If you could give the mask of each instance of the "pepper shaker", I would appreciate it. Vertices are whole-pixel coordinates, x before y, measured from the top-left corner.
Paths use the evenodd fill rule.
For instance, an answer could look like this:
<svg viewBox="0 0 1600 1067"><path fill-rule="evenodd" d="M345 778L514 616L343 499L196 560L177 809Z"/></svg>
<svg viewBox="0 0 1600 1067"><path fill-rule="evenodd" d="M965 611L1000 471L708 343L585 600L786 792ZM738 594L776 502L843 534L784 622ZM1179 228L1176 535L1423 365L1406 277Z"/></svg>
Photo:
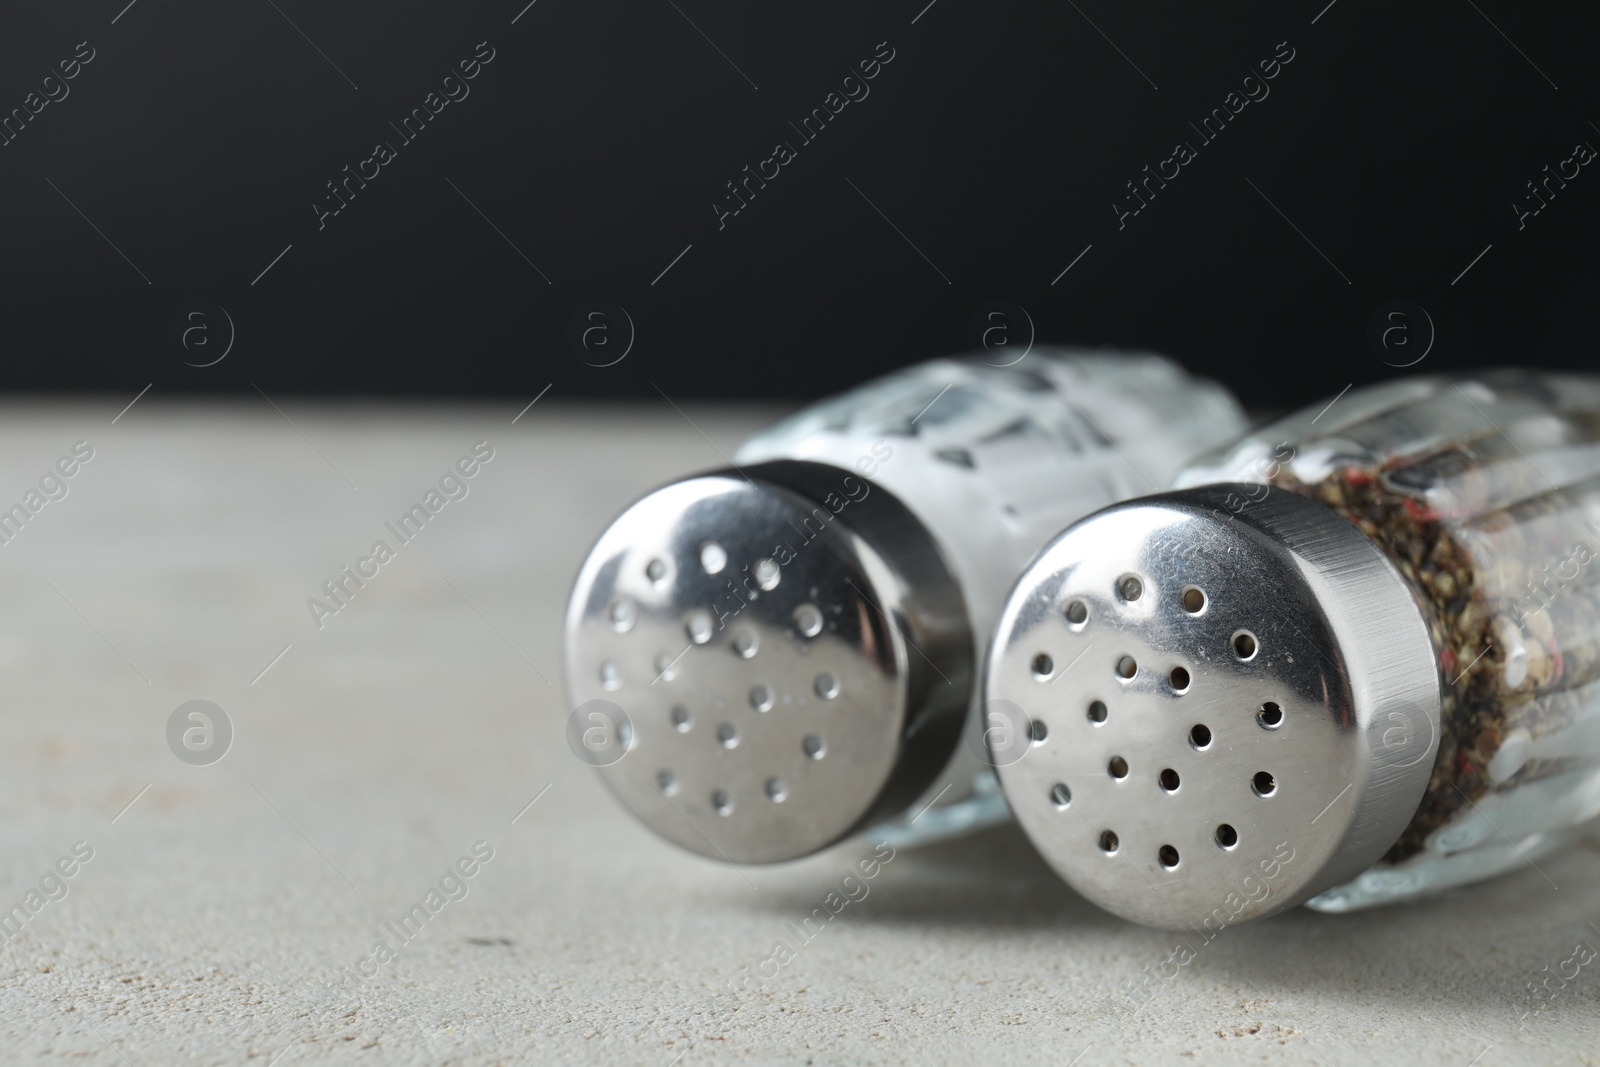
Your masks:
<svg viewBox="0 0 1600 1067"><path fill-rule="evenodd" d="M1528 371L1413 378L1354 391L1266 426L1181 473L1177 491L1114 505L1067 528L1020 577L996 628L985 684L986 700L1035 724L1032 750L998 772L1021 827L1071 886L1112 912L1152 926L1211 931L1302 903L1331 913L1414 897L1517 869L1581 837L1600 810L1600 465L1600 378Z"/></svg>
<svg viewBox="0 0 1600 1067"><path fill-rule="evenodd" d="M1167 482L1184 461L1240 432L1242 415L1227 392L1154 355L1035 351L1024 365L998 367L974 358L927 361L809 407L750 439L726 468L669 483L634 503L602 534L580 571L566 613L568 695L579 710L601 700L611 709L594 720L617 755L594 763L616 799L655 833L694 853L737 864L798 859L874 825L890 840L915 843L1006 817L974 712L983 644L1014 576L1055 530L1096 508Z"/></svg>

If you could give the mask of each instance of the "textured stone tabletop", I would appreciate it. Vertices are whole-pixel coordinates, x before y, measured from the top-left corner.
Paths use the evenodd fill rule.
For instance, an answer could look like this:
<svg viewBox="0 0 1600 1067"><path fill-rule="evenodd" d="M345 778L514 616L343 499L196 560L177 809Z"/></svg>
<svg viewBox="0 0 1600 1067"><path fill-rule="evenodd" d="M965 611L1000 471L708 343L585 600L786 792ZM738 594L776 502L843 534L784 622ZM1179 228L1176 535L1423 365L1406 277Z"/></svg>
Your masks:
<svg viewBox="0 0 1600 1067"><path fill-rule="evenodd" d="M1600 944L1600 849L1593 844L1510 877L1418 904L1334 918L1301 910L1200 940L1126 925L1088 905L1059 883L1011 828L891 858L809 942L793 931L875 847L863 838L801 863L741 870L708 863L657 841L627 818L565 746L559 646L564 596L590 540L636 494L668 478L713 465L773 412L687 406L576 407L551 394L512 422L522 405L333 407L294 400L172 405L153 392L117 418L126 396L70 405L10 400L0 407L0 506L29 512L0 548L0 906L18 905L0 945L0 1061L104 1064L517 1063L713 1064L1230 1063L1480 1065L1600 1062L1600 960L1570 973L1577 944ZM221 761L191 766L168 747L169 718L191 699L219 706L234 735ZM418 533L403 543L385 531L482 440L492 452ZM795 950L770 983L737 983L782 941ZM322 590L347 566L377 573L337 606ZM437 894L407 942L394 928ZM79 441L93 456L49 475ZM1553 995L1530 1001L1527 983L1547 980ZM382 539L393 556L362 565Z"/></svg>

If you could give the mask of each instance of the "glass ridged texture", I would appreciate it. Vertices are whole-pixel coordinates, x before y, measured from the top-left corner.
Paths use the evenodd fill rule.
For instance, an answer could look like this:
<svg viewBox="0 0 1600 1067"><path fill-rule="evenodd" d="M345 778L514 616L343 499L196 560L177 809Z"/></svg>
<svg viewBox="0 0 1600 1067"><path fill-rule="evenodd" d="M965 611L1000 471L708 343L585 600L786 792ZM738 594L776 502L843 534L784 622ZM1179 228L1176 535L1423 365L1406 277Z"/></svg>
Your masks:
<svg viewBox="0 0 1600 1067"><path fill-rule="evenodd" d="M1442 697L1439 751L1424 799L1408 827L1379 864L1355 880L1308 902L1320 910L1341 911L1439 890L1521 867L1583 835L1582 824L1600 814L1600 441L1600 378L1510 370L1468 376L1416 378L1350 392L1325 409L1320 404L1265 427L1178 477L1180 487L1232 480L1279 488L1317 499L1353 524L1383 550L1408 582L1431 632Z"/></svg>
<svg viewBox="0 0 1600 1067"><path fill-rule="evenodd" d="M898 497L931 531L963 589L981 652L1007 592L1031 556L1068 524L1110 503L1162 489L1190 458L1237 436L1246 425L1231 395L1214 383L1194 378L1167 359L1147 353L1099 353L1036 349L1013 366L999 367L974 358L927 361L808 408L748 440L733 459L739 465L784 457L829 463L866 477ZM973 709L962 745L931 791L903 818L873 832L896 842L913 843L957 833L1006 818L1007 810L985 756L980 716Z"/></svg>

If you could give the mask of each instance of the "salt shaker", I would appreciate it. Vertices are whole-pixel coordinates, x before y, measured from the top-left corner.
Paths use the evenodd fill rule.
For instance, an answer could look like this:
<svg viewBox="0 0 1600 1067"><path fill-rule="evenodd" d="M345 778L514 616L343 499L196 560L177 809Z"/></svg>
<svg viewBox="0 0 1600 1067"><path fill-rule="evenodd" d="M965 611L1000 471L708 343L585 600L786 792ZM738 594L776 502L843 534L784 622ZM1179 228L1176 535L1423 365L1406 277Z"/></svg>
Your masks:
<svg viewBox="0 0 1600 1067"><path fill-rule="evenodd" d="M655 833L694 853L733 863L777 862L805 856L869 827L902 844L953 833L1006 817L975 715L980 658L1007 589L1027 560L1063 525L1108 503L1167 483L1184 461L1240 432L1242 415L1228 393L1156 355L1034 350L1024 363L1001 367L974 358L927 361L809 407L749 440L726 468L669 483L634 503L603 533L580 570L566 614L568 695L602 758L591 759L618 801Z"/></svg>
<svg viewBox="0 0 1600 1067"><path fill-rule="evenodd" d="M1032 722L1030 751L998 771L1021 827L1069 884L1107 909L1137 922L1204 933L1303 903L1332 913L1417 896L1524 867L1584 835L1600 809L1600 572L1600 378L1527 371L1412 378L1351 392L1263 427L1178 475L1179 490L1114 505L1069 527L1024 571L996 627L984 689L992 712Z"/></svg>

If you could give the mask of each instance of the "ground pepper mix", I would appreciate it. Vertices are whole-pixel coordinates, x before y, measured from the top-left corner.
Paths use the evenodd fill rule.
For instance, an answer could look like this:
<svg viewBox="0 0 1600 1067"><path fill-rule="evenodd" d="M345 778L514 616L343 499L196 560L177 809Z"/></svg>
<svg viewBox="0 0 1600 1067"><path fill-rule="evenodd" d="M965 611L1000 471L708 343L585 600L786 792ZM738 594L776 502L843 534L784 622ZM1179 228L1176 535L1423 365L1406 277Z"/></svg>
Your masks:
<svg viewBox="0 0 1600 1067"><path fill-rule="evenodd" d="M1322 502L1354 525L1383 550L1413 587L1432 636L1441 683L1441 737L1431 780L1415 817L1384 859L1395 863L1421 852L1430 834L1450 823L1471 799L1595 763L1598 753L1564 745L1561 732L1600 713L1600 584L1600 414L1592 412L1546 413L1384 460L1334 458L1320 479L1304 481L1283 464L1267 482ZM1495 761L1513 735L1517 747Z"/></svg>

